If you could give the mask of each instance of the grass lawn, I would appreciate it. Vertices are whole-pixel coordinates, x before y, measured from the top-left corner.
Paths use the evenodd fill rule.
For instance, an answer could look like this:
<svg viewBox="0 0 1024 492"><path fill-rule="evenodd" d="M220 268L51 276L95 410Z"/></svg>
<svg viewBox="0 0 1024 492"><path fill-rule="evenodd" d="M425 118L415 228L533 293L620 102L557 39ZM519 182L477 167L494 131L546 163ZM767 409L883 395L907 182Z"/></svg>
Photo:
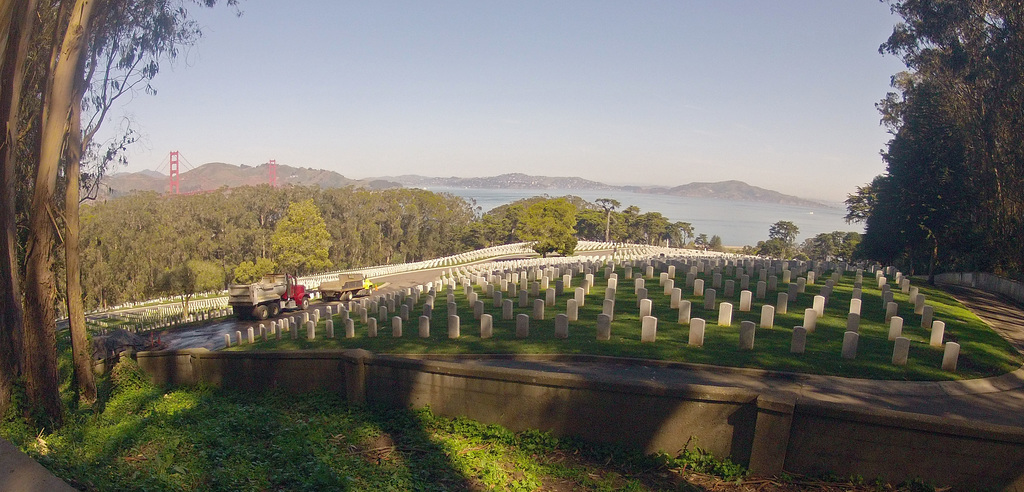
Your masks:
<svg viewBox="0 0 1024 492"><path fill-rule="evenodd" d="M643 490L690 489L684 471L699 472L691 480L715 482L744 476L743 467L714 460L693 448L677 459L663 455L646 456L617 446L593 445L570 439L558 439L537 430L515 433L498 426L434 416L429 410L409 411L348 405L339 395L316 393L297 396L277 393L254 395L199 388L160 389L150 384L131 359L124 359L103 382L103 403L93 410L71 414L62 430L48 434L26 426L18 419L7 419L0 427L0 434L23 448L43 465L78 488L90 490L376 490Z"/></svg>
<svg viewBox="0 0 1024 492"><path fill-rule="evenodd" d="M438 294L432 315L430 338L418 338L418 319L427 296L423 294L403 327L403 337L392 337L391 319L378 323L378 337L368 337L366 324L354 313L356 336L347 340L338 315L333 316L337 339L327 339L324 319L319 323L316 341L307 341L304 327L298 329L298 340L285 333L283 339L233 347L230 350L255 350L361 348L380 353L497 354L587 354L642 358L864 378L903 380L945 380L987 377L1006 373L1021 367L1022 356L971 312L939 289L916 283L935 311L934 319L946 322L945 340L962 344L957 373L941 371L942 348L929 346L930 329L921 328L921 315L915 315L909 297L894 286L894 300L899 303L899 315L904 318L903 335L911 340L909 363L904 368L891 364L893 345L889 340L880 293L871 274L864 274L858 355L853 361L840 358L855 274L847 271L833 289L824 316L817 321L817 329L808 335L805 354L790 354L792 328L803 324L804 309L812 307L813 298L823 287L829 272L788 303L788 314L775 314L774 329L757 329L754 351L738 351L740 321L749 320L759 324L762 304L775 303L777 292L785 292L789 284L779 282L778 291L768 291L764 299L755 299L750 312L739 312L739 279L733 296L726 299L719 287L715 309L704 310L703 297L693 295L693 289L684 286L685 276L678 273L674 282L683 289L683 299L692 301L692 316L707 320L704 347L688 346L689 324L677 322L677 310L670 308L670 297L664 294L657 277L646 279L654 315L659 318L656 343L641 343L639 311L632 280L628 280L620 266L611 341L596 341L596 320L601 311L607 283L603 269L595 273L595 283L579 312L579 321L569 323L569 339L557 339L554 335L554 316L566 311L566 301L572 298L572 288L558 297L554 306L547 306L544 320L531 320L529 338L515 338L515 320L503 320L501 308L496 308L479 286L474 286L494 324L493 338L483 339L461 286L453 291L461 320L461 338L447 339L447 311L444 290ZM731 327L718 326L718 306L725 300L735 305ZM513 300L515 314L532 312L532 308L518 308L518 298ZM711 286L711 273L697 276ZM573 288L581 284L583 275L573 277ZM751 280L751 291L756 284L756 277Z"/></svg>
<svg viewBox="0 0 1024 492"><path fill-rule="evenodd" d="M536 491L758 490L799 491L935 490L916 481L897 487L860 478L800 477L746 478L746 471L736 464L716 460L693 446L678 456L647 455L615 445L593 444L570 438L557 438L540 431L517 432L461 418L441 418L424 409L415 411L349 405L339 395L322 393L300 395L239 393L208 388L158 388L150 384L133 360L125 358L100 383L101 401L92 408L68 412L64 427L54 432L39 431L11 415L0 423L0 437L10 440L62 479L82 490L153 490L298 491L349 490L356 491L503 490ZM62 371L67 369L67 355L62 358ZM64 388L66 402L72 393Z"/></svg>

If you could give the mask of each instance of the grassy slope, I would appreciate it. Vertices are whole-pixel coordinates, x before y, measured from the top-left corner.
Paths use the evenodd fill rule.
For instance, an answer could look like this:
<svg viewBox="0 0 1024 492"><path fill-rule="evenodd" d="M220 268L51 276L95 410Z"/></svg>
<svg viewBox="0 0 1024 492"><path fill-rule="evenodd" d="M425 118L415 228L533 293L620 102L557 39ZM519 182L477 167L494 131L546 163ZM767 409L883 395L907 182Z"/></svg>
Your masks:
<svg viewBox="0 0 1024 492"><path fill-rule="evenodd" d="M39 432L12 418L0 424L0 435L20 445L49 469L77 487L90 490L532 490L642 490L687 488L683 469L714 473L727 478L742 476L743 468L712 460L692 449L680 458L644 455L614 446L588 444L535 431L518 433L464 419L439 418L424 410L415 411L350 406L337 395L317 393L298 396L273 393L260 395L216 391L208 388L184 388L165 390L152 386L129 358L118 365L106 383L102 409L72 415L63 429L49 434Z"/></svg>
<svg viewBox="0 0 1024 492"><path fill-rule="evenodd" d="M669 308L669 296L664 296L656 278L646 280L659 322L656 343L641 343L637 302L632 283L621 269L611 341L596 341L596 318L601 312L606 282L603 270L595 275L595 284L579 313L580 322L570 322L570 337L564 341L554 338L554 317L564 311L569 291L545 310L545 320L531 320L530 338L516 340L514 321L502 321L501 308L494 308L490 299L485 299L485 309L494 319L494 338L483 339L461 288L455 294L461 317L461 337L455 341L447 338L447 313L444 296L439 294L431 320L431 337L418 339L416 317L421 313L425 295L412 311L414 318L405 323L403 338L392 337L390 320L380 324L378 338L368 338L365 324L355 315L356 338L344 339L338 316L334 317L338 339L326 339L324 320L319 324L317 341L307 341L303 327L295 341L286 333L283 339L232 348L238 350L329 348L362 348L381 353L539 353L590 354L657 359L866 378L905 380L942 380L985 377L1011 372L1021 366L1021 355L973 314L941 290L917 284L935 310L935 319L946 321L945 341L958 341L962 346L957 373L941 371L942 349L928 346L930 331L920 327L921 315L915 315L907 295L895 291L895 299L900 305L899 314L905 319L903 335L912 341L908 366L900 367L891 364L892 349L879 290L870 286L872 277L865 278L857 360L843 360L840 355L854 279L853 273L847 273L833 291L824 317L818 320L817 330L809 335L806 354L790 354L792 327L802 325L803 315L824 283L823 279L789 302L788 314L776 315L774 329L757 329L754 351L737 351L740 321L747 320L759 323L761 306L766 302L774 303L776 292L769 291L765 300L756 299L750 312L739 312L739 281L733 298L724 300L719 288L718 303L727 300L735 306L731 327L717 327L718 309L704 311L702 298L692 296L692 289L683 288L684 298L692 301L692 316L708 320L703 348L688 346L688 325L677 323L677 311ZM515 300L515 313L531 313L531 308L520 308ZM579 276L573 279L574 287L582 281ZM785 291L786 285L780 282L779 291Z"/></svg>

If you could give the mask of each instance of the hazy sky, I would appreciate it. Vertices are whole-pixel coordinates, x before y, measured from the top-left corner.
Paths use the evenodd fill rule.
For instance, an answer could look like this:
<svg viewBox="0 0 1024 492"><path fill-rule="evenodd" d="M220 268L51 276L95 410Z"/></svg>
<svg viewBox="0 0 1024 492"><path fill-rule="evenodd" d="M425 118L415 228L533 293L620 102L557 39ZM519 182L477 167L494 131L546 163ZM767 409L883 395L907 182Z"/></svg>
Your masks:
<svg viewBox="0 0 1024 492"><path fill-rule="evenodd" d="M330 169L354 178L412 173L433 176L485 176L511 172L556 176L578 176L614 184L678 185L690 182L737 179L790 194L838 201L885 169L878 153L888 139L873 105L889 90L889 77L904 67L896 59L877 52L897 21L886 4L873 0L741 1L378 1L365 2L244 0L241 17L224 7L196 13L205 31L201 42L164 67L155 82L157 96L138 94L123 110L143 136L130 150L128 171L166 170L167 152L176 149L193 167L210 161L255 165L274 159L281 165ZM106 129L113 132L121 121L115 115Z"/></svg>

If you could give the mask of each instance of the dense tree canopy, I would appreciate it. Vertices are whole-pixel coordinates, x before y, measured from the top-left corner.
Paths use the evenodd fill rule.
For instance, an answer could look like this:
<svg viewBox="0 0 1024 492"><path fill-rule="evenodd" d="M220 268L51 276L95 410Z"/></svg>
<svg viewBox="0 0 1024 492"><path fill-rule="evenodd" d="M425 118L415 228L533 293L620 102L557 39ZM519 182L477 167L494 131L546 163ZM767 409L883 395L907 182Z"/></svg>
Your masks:
<svg viewBox="0 0 1024 492"><path fill-rule="evenodd" d="M286 272L297 276L327 270L332 266L327 254L331 243L331 237L327 230L323 217L312 199L289 204L288 212L277 224L272 239L275 262Z"/></svg>
<svg viewBox="0 0 1024 492"><path fill-rule="evenodd" d="M883 155L888 171L847 199L850 220L865 220L866 231L861 252L865 257L891 264L895 262L912 273L915 269L940 270L983 270L1019 276L1024 266L1024 250L1018 245L1024 234L1024 113L1024 10L1018 0L951 0L927 1L891 1L892 10L903 18L880 50L900 57L909 70L893 77L894 90L878 106L892 137Z"/></svg>
<svg viewBox="0 0 1024 492"><path fill-rule="evenodd" d="M221 285L233 282L237 267L246 262L264 266L273 255L272 236L289 211L289 203L311 200L320 213L329 236L327 258L335 269L426 259L453 254L469 249L462 241L467 235L474 214L465 201L453 196L408 189L370 191L347 188L323 190L316 188L290 187L275 189L262 185L187 196L161 196L154 193L139 193L83 207L83 282L86 305L93 308L147 299L157 293L156 280L164 270L191 260L205 260L217 264L222 272Z"/></svg>
<svg viewBox="0 0 1024 492"><path fill-rule="evenodd" d="M189 315L189 302L195 295L204 292L219 290L223 287L224 274L221 268L214 262L202 260L191 260L167 269L158 276L156 281L158 291L171 296L180 296L182 300L182 311L184 317Z"/></svg>
<svg viewBox="0 0 1024 492"><path fill-rule="evenodd" d="M527 207L522 217L522 230L521 237L525 240L534 242L533 249L538 253L544 256L550 253L555 252L565 256L571 255L575 249L577 243L574 226L576 222L576 207L564 198L539 200Z"/></svg>

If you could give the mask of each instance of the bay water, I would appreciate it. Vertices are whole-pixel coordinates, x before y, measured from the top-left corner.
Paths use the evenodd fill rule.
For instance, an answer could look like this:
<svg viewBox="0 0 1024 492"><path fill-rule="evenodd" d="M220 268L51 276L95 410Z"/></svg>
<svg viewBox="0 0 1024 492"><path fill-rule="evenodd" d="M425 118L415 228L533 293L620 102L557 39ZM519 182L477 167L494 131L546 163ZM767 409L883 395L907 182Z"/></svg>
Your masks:
<svg viewBox="0 0 1024 492"><path fill-rule="evenodd" d="M567 195L575 195L592 202L600 198L610 198L620 201L619 211L631 205L639 206L641 213L659 212L671 221L684 221L693 224L695 235L704 234L721 236L724 245L731 246L755 245L759 241L768 239L769 228L776 222L784 220L793 222L799 229L797 244L820 233L839 231L863 232L862 224L847 224L844 219L846 211L840 204L823 207L809 207L758 202L726 200L639 193L617 190L543 189L492 189L428 187L430 191L450 194L461 197L475 204L481 213L514 201L535 196L546 196L555 198Z"/></svg>

